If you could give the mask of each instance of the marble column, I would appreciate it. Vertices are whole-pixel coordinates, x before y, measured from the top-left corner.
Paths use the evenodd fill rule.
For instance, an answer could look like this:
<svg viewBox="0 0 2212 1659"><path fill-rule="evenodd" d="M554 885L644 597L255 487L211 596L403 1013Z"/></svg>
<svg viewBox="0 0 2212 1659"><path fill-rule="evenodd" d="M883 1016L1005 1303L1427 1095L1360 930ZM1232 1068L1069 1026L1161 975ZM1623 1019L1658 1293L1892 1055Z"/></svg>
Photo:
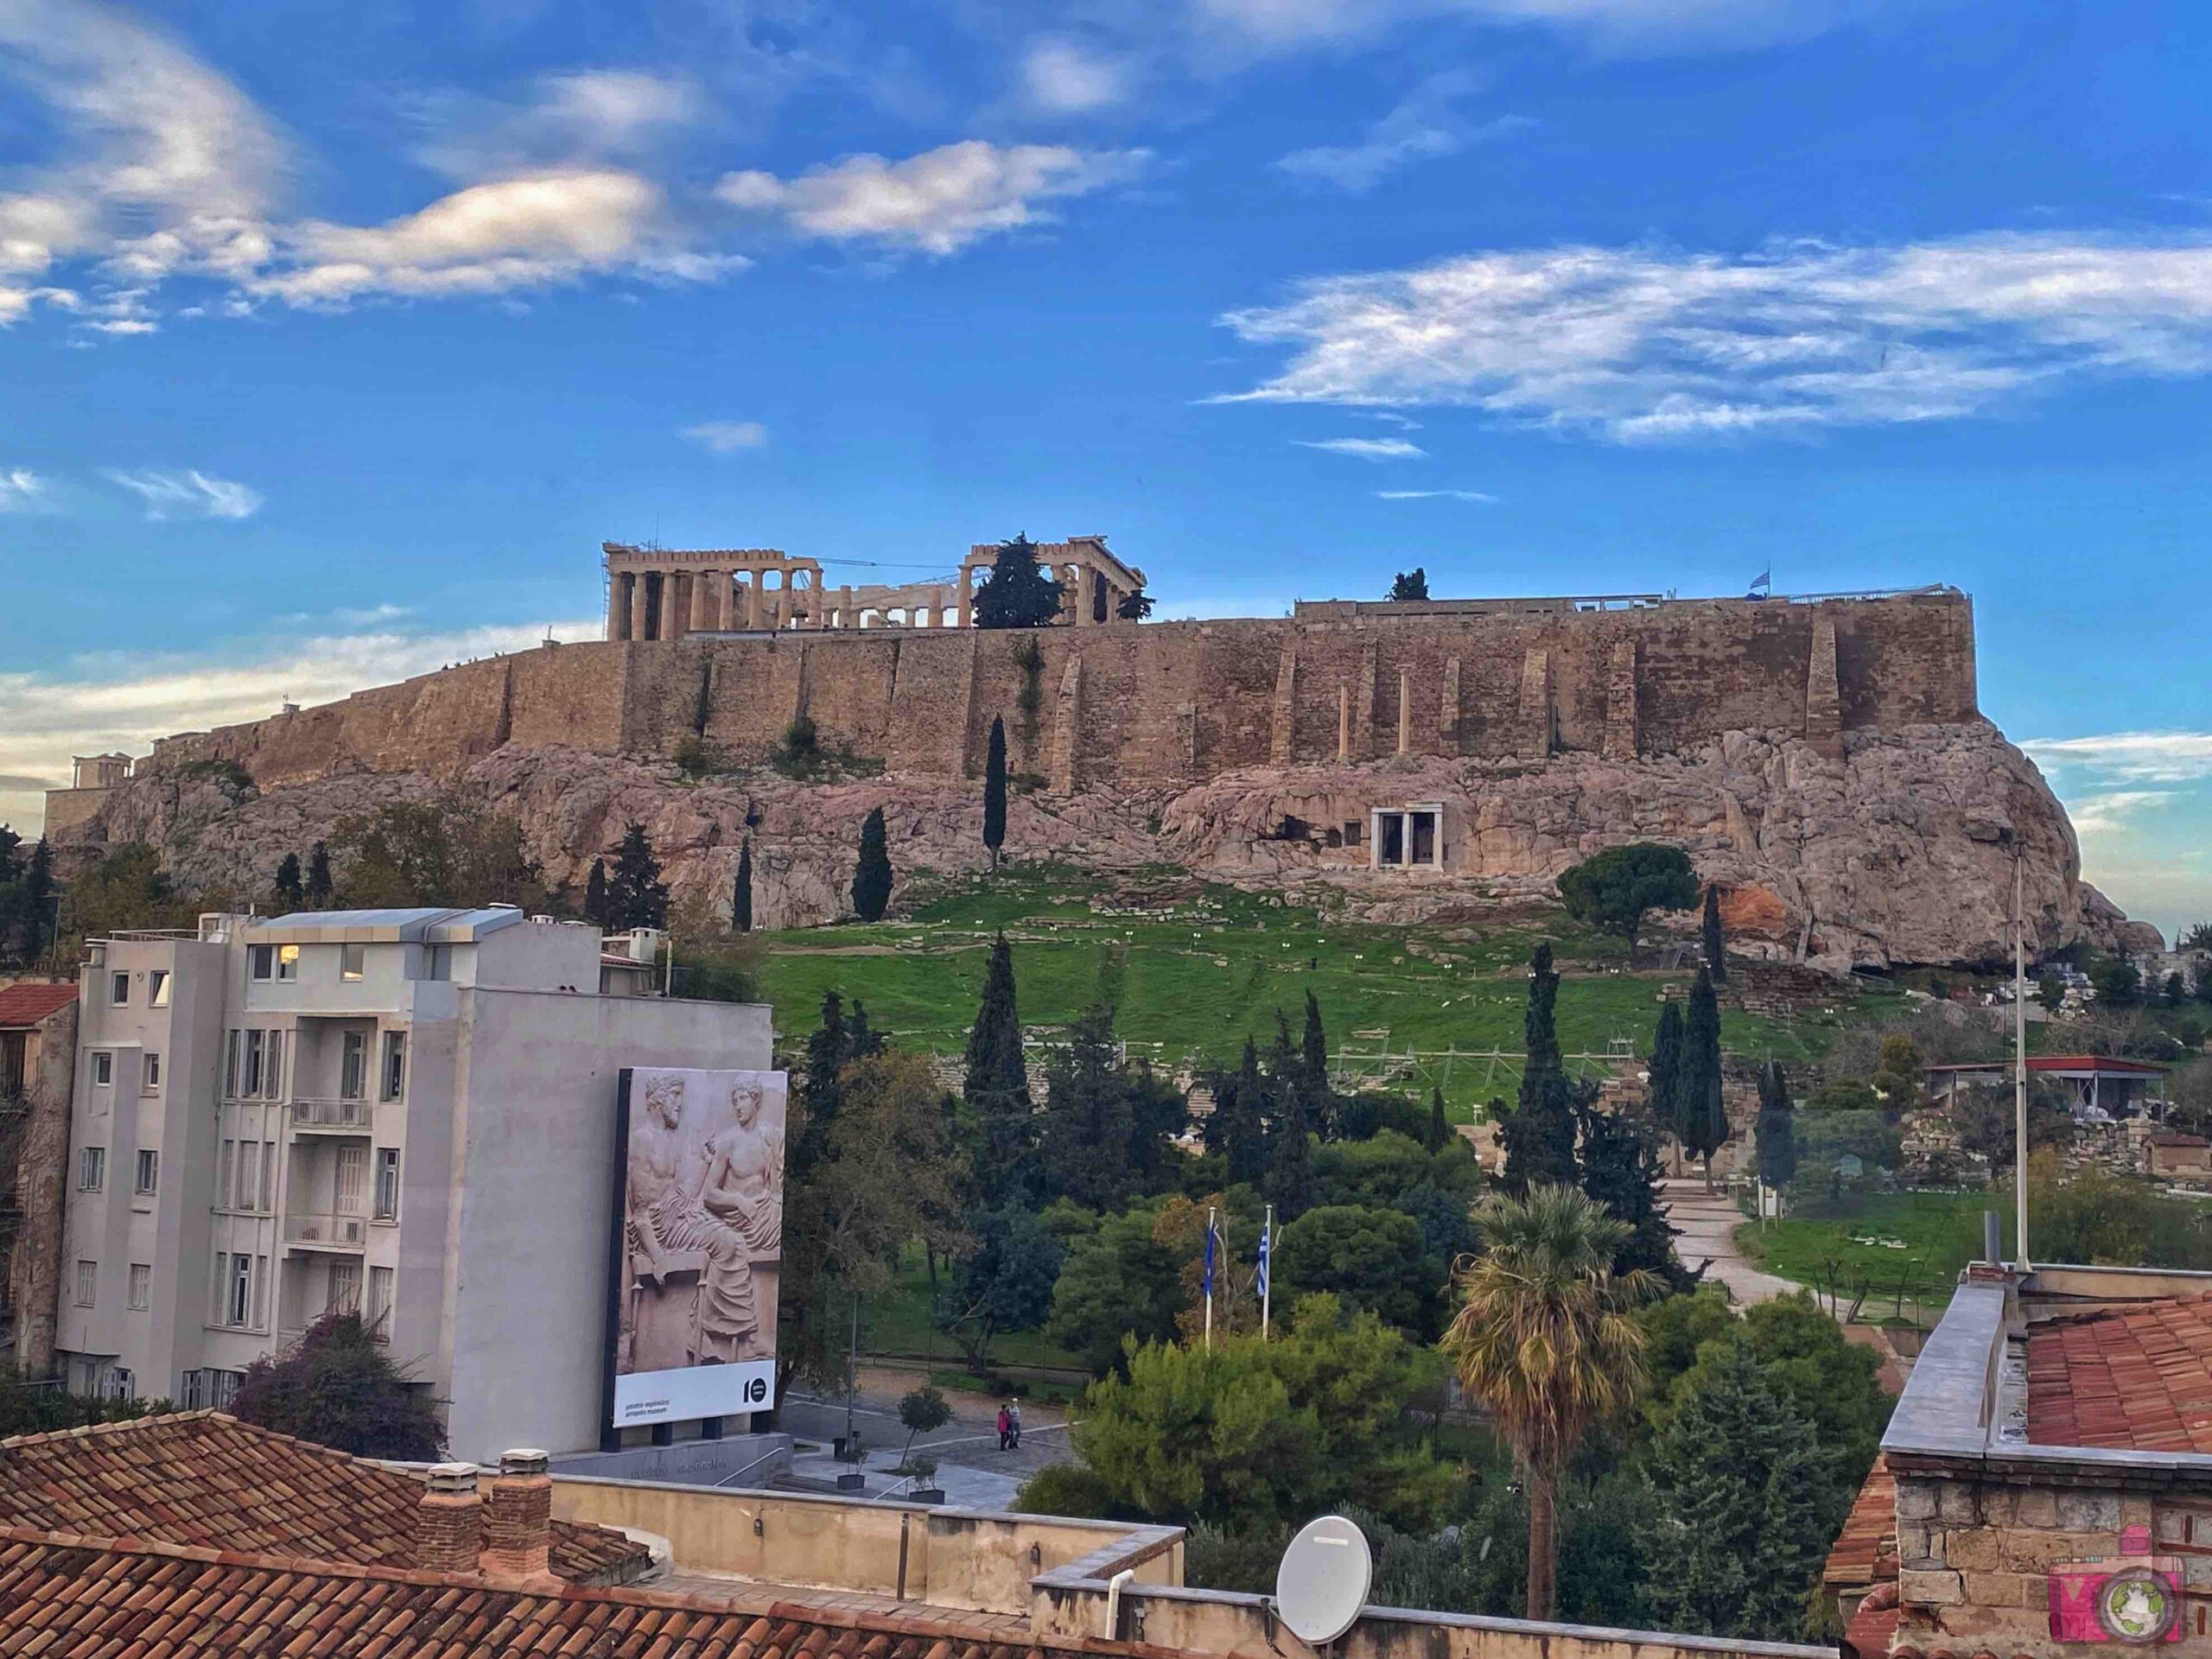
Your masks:
<svg viewBox="0 0 2212 1659"><path fill-rule="evenodd" d="M684 631L678 606L681 594L681 588L677 571L669 570L662 572L659 637L665 641L671 641L681 638Z"/></svg>
<svg viewBox="0 0 2212 1659"><path fill-rule="evenodd" d="M611 571L608 575L605 638L612 642L625 638L624 628L623 574Z"/></svg>
<svg viewBox="0 0 2212 1659"><path fill-rule="evenodd" d="M693 632L708 632L717 628L719 620L713 601L715 580L717 573L710 569L693 571L690 628Z"/></svg>
<svg viewBox="0 0 2212 1659"><path fill-rule="evenodd" d="M1411 677L1409 669L1402 667L1398 675L1397 753L1402 755L1409 753L1411 746Z"/></svg>
<svg viewBox="0 0 2212 1659"><path fill-rule="evenodd" d="M760 569L748 569L746 574L747 578L746 627L749 630L760 630L764 625L764 615L762 587L765 574Z"/></svg>

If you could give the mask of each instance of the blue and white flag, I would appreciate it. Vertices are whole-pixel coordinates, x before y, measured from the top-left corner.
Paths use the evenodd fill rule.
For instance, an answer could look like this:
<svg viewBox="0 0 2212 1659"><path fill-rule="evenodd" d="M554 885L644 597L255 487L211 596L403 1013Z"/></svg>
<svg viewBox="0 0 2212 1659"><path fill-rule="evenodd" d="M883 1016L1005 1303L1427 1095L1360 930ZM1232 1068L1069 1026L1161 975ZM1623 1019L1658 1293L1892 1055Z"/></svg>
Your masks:
<svg viewBox="0 0 2212 1659"><path fill-rule="evenodd" d="M1255 1294L1263 1298L1268 1294L1268 1285L1271 1227L1264 1228L1259 1243L1255 1290Z"/></svg>
<svg viewBox="0 0 2212 1659"><path fill-rule="evenodd" d="M1771 594L1771 565L1751 583L1746 597L1767 596Z"/></svg>
<svg viewBox="0 0 2212 1659"><path fill-rule="evenodd" d="M1210 1216L1205 1246L1203 1289L1209 1304L1213 1294L1217 1241L1217 1229Z"/></svg>

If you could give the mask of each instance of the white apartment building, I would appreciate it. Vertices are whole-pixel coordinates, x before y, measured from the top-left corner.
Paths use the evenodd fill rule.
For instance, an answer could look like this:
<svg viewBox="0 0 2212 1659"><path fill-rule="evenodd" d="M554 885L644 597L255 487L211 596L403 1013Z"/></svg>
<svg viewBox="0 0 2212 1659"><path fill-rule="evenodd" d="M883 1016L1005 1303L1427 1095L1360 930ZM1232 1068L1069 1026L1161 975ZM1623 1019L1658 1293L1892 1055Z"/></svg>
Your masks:
<svg viewBox="0 0 2212 1659"><path fill-rule="evenodd" d="M602 994L600 931L498 907L305 912L271 920L209 914L194 934L125 933L90 944L83 977L56 1345L72 1389L219 1406L252 1359L280 1351L327 1310L357 1308L446 1411L453 1455L478 1459L520 1442L561 1452L596 1449L601 1438L618 1071L626 1065L766 1069L772 1060L766 1007Z"/></svg>

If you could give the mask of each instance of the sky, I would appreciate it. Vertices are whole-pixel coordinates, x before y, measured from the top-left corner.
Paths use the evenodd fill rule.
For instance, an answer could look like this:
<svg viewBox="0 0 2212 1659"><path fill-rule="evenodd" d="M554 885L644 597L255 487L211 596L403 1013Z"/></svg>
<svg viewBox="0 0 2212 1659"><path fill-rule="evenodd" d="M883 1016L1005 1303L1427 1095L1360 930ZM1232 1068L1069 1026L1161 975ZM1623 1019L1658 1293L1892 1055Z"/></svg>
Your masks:
<svg viewBox="0 0 2212 1659"><path fill-rule="evenodd" d="M1438 594L1579 592L1816 593L1951 582L1975 597L1983 709L2038 761L2073 813L2090 880L2165 930L2212 914L2212 675L2205 671L2207 488L2212 459L2212 168L2203 136L2212 11L2192 0L502 0L138 5L0 0L0 818L31 829L70 758L331 697L474 655L598 631L601 540L786 548L858 584L950 571L972 542L1099 532L1147 573L1162 615L1280 615L1294 598L1375 594L1417 564Z"/></svg>

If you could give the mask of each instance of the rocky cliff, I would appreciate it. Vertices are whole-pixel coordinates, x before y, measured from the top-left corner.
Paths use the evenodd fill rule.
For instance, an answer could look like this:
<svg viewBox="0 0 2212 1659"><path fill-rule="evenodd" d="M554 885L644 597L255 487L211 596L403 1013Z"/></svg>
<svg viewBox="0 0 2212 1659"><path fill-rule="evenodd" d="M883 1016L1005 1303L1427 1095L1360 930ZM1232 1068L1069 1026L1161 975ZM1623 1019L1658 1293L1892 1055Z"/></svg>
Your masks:
<svg viewBox="0 0 2212 1659"><path fill-rule="evenodd" d="M2085 938L2100 948L2155 949L2156 931L2128 921L2081 880L2071 825L2033 765L1986 721L1850 733L1840 762L1794 735L1737 731L1675 753L1613 760L1580 753L1538 761L1414 756L1357 764L1245 768L1190 784L1017 794L1011 806L1008 853L1109 869L1169 862L1237 884L1289 890L1409 925L1472 907L1547 897L1559 872L1599 848L1639 839L1676 842L1723 888L1732 938L1744 948L1833 967L1989 959L2008 955L2013 849L2022 849L2031 940L2046 950ZM677 897L727 915L741 845L753 840L755 921L766 928L819 925L844 913L861 819L881 805L899 874L981 868L980 784L928 775L802 784L762 767L693 783L658 760L510 743L441 780L414 772L351 773L256 791L201 769L156 767L121 787L58 839L80 855L101 843L149 842L188 888L264 891L278 861L376 804L452 789L481 810L514 816L547 879L579 894L593 859L612 851L627 822L646 824ZM1441 872L1370 872L1364 847L1327 844L1376 805L1441 803L1447 868Z"/></svg>

